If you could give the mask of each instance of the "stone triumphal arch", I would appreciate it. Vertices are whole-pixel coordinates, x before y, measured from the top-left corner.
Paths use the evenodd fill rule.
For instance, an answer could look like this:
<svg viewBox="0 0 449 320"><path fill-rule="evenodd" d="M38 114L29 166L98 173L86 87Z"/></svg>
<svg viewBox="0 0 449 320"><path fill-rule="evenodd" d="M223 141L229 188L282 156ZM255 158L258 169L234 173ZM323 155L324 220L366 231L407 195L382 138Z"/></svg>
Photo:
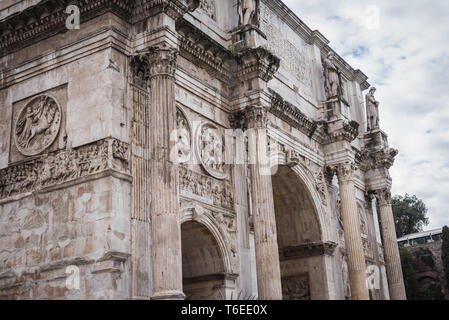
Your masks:
<svg viewBox="0 0 449 320"><path fill-rule="evenodd" d="M331 47L320 31L310 29L281 0L192 0L36 1L8 0L0 4L0 299L255 299L406 299L390 201L391 178L388 172L398 151L389 147L387 134L381 130L380 106L365 74L349 65ZM79 281L72 283L74 269Z"/></svg>

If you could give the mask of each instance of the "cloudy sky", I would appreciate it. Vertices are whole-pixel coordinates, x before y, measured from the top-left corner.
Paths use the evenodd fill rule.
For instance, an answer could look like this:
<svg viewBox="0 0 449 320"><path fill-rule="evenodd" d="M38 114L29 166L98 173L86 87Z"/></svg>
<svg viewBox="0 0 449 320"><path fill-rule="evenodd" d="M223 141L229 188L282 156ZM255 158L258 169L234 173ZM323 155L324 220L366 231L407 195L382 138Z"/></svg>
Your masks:
<svg viewBox="0 0 449 320"><path fill-rule="evenodd" d="M311 29L317 29L330 41L330 45L347 61L356 69L359 68L370 77L369 82L378 88L376 97L381 103L380 108L381 128L388 133L390 146L399 149L400 153L391 172L394 184L393 194L415 194L424 201L429 210L430 224L426 229L449 225L449 18L449 0L443 0L374 0L370 1L348 0L283 0Z"/></svg>

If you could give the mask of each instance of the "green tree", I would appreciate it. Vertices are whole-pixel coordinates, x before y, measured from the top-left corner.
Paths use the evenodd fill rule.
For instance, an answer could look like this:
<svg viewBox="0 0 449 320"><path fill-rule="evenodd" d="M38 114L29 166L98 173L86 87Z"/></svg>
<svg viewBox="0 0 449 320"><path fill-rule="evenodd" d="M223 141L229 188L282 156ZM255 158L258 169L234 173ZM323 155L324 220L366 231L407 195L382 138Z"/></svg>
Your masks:
<svg viewBox="0 0 449 320"><path fill-rule="evenodd" d="M449 288L449 229L448 225L443 227L443 231L442 254L442 263L443 265L448 290Z"/></svg>
<svg viewBox="0 0 449 320"><path fill-rule="evenodd" d="M417 275L415 269L413 265L413 256L407 248L400 247L399 249L402 268L405 287L406 291L407 299L410 300L416 300L418 286L417 279Z"/></svg>
<svg viewBox="0 0 449 320"><path fill-rule="evenodd" d="M408 193L404 196L394 196L392 199L392 206L394 218L396 229L396 234L398 238L399 238L405 235L419 232L423 231L423 227L429 225L429 220L427 216L427 209L425 205L422 200L418 199L415 195L411 196Z"/></svg>

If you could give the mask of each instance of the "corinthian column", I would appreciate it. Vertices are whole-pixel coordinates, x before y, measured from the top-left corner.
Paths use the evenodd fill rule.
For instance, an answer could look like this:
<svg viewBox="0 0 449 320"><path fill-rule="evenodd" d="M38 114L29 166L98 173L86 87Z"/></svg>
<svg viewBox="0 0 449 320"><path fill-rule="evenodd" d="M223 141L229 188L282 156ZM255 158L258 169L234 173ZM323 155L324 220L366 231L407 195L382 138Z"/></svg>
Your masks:
<svg viewBox="0 0 449 320"><path fill-rule="evenodd" d="M282 299L279 253L278 249L272 185L269 163L267 163L267 112L264 107L254 106L246 109L246 117L248 128L249 163L251 176L251 191L255 246L257 275L259 299L268 300L277 300Z"/></svg>
<svg viewBox="0 0 449 320"><path fill-rule="evenodd" d="M397 241L395 226L391 204L391 194L390 189L386 188L381 190L376 191L380 212L381 229L383 241L385 262L391 300L406 300L406 296L401 264Z"/></svg>
<svg viewBox="0 0 449 320"><path fill-rule="evenodd" d="M355 168L354 164L350 162L346 162L336 166L337 175L338 177L341 201L342 219L344 230L344 236L348 261L348 269L352 299L355 300L369 300L369 294L366 283L366 267L365 258L361 236L359 217L357 208L353 178L353 172Z"/></svg>
<svg viewBox="0 0 449 320"><path fill-rule="evenodd" d="M185 297L182 291L182 269L181 236L179 217L178 173L177 166L170 160L170 151L173 146L170 135L175 128L175 77L177 50L163 44L156 47L150 48L149 55L151 94L150 115L151 169L151 213L152 249L153 299L181 299Z"/></svg>

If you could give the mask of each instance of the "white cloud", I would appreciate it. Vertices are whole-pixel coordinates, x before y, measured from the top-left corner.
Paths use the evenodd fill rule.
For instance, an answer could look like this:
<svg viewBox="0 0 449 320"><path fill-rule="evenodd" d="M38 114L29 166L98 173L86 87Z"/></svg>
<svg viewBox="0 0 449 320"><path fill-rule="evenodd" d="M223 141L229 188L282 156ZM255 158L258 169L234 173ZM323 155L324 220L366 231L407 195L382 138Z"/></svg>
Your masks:
<svg viewBox="0 0 449 320"><path fill-rule="evenodd" d="M390 145L401 151L391 172L394 185L393 190L395 194L415 194L425 202L429 210L430 224L428 228L439 227L449 224L449 36L449 0L423 0L395 1L388 0L368 1L346 0L335 1L323 0L284 0L285 4L291 8L299 17L313 29L317 29L331 41L330 45L355 68L359 68L370 77L370 83L378 88L376 97L381 103L381 128L389 134ZM368 28L367 8L371 6L377 6L379 10L379 30Z"/></svg>

